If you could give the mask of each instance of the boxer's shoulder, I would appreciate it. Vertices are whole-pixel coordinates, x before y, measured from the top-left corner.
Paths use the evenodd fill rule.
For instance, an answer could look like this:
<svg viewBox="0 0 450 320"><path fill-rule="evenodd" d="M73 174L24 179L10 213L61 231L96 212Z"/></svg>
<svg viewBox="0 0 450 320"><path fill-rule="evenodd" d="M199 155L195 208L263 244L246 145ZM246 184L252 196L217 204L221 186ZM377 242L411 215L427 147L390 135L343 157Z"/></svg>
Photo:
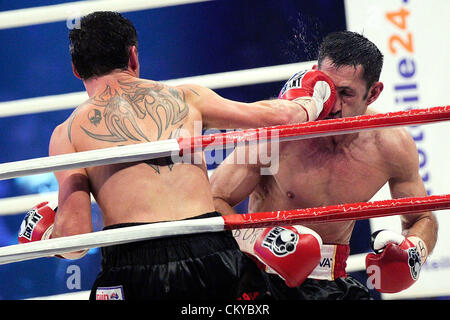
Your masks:
<svg viewBox="0 0 450 320"><path fill-rule="evenodd" d="M408 130L404 127L385 127L381 129L377 130L370 131L373 133L374 141L381 153L382 152L393 153L397 154L401 152L401 151L412 152L415 150L415 144L413 139L411 135ZM368 108L365 115L374 115L382 113L377 110L372 108Z"/></svg>
<svg viewBox="0 0 450 320"><path fill-rule="evenodd" d="M398 128L385 128L380 130L376 130L375 137L375 142L379 151L385 153L390 154L393 156L402 156L406 155L410 156L412 152L417 152L415 143L411 135L406 128Z"/></svg>
<svg viewBox="0 0 450 320"><path fill-rule="evenodd" d="M381 156L385 161L389 168L392 176L396 176L400 174L412 172L416 170L417 165L418 153L416 145L411 135L406 128L386 128L381 130L377 130L376 139L376 146Z"/></svg>

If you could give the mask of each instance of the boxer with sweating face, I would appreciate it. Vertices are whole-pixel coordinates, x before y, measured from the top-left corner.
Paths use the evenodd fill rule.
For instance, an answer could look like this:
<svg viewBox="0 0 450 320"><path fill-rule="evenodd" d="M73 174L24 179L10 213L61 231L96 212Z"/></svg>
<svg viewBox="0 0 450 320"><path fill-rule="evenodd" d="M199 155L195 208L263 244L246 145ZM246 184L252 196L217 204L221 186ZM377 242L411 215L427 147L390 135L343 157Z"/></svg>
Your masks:
<svg viewBox="0 0 450 320"><path fill-rule="evenodd" d="M260 175L261 164L236 164L234 150L214 172L211 181L216 210L225 214L235 214L233 207L249 197L248 212L265 212L326 206L346 203L367 202L387 183L393 198L427 196L420 174L418 154L414 141L404 128L387 128L335 136L284 142L280 142L278 171L270 175ZM301 249L279 257L268 245L264 245L274 232L271 228L242 231L235 233L242 250L258 258L271 273L266 275L273 295L279 299L370 299L368 288L345 273L346 260L349 255L349 243L355 223L354 221L302 225L313 231L295 230L295 226L287 228L290 232L298 232L298 247L308 248L310 259L306 259ZM312 69L321 71L333 80L337 93L336 102L326 119L340 118L377 113L369 107L378 97L384 88L379 80L383 61L383 56L376 46L362 35L353 32L346 31L329 34L319 47L318 64ZM437 223L432 211L401 216L402 235L385 230L374 234L372 243L376 254L367 255L367 273L377 280L373 285L381 292L398 292L411 286L417 279L421 265L434 247L437 239ZM282 89L280 96L291 100L291 90L300 90L305 70L292 77ZM399 262L400 267L394 267L390 261ZM371 274L368 270L375 270L378 274ZM254 237L248 237L253 231ZM295 259L296 254L302 258Z"/></svg>

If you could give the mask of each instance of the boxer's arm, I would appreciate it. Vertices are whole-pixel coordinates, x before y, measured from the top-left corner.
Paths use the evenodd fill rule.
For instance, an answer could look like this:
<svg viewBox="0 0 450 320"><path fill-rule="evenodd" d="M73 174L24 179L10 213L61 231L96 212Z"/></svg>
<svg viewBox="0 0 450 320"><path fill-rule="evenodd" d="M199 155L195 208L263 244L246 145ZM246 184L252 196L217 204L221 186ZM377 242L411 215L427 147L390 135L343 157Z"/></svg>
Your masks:
<svg viewBox="0 0 450 320"><path fill-rule="evenodd" d="M59 171L54 173L59 185L58 200L58 210L55 218L55 222L52 237L59 237L92 232L90 189L87 173L85 169L70 169L72 170ZM50 140L49 151L50 156L62 154L77 152L67 138L67 129L63 126L58 126L54 131Z"/></svg>
<svg viewBox="0 0 450 320"><path fill-rule="evenodd" d="M395 153L393 166L394 172L391 179L389 181L389 185L392 198L417 197L428 196L425 187L419 172L419 160L416 146L410 135L403 129L399 129L399 138ZM431 253L437 241L437 233L438 227L435 215L431 212L424 212L411 214L401 216L402 228L402 234L410 239L418 248L421 254L422 263L426 260L426 255ZM424 252L420 244L416 243L420 239L423 241L428 252Z"/></svg>
<svg viewBox="0 0 450 320"><path fill-rule="evenodd" d="M198 110L202 116L203 126L205 128L226 129L231 128L254 128L305 122L308 121L308 113L313 114L317 113L317 109L313 101L305 101L301 103L278 99L260 101L251 103L238 102L223 98L210 89L201 86L193 85L184 85L179 87L186 95L186 99L189 105Z"/></svg>
<svg viewBox="0 0 450 320"><path fill-rule="evenodd" d="M434 248L437 238L437 226L436 219L431 211L401 216L402 226L402 235L388 230L378 230L371 235L371 246L374 251L366 256L366 270L373 287L382 293L394 293L402 291L410 287L418 280L422 264L426 261L427 256ZM389 185L392 198L419 197L426 196L426 191L419 173L419 163L417 150L413 140L405 129L388 129L380 132L381 140L376 143L380 147L381 155L386 161L389 177Z"/></svg>
<svg viewBox="0 0 450 320"><path fill-rule="evenodd" d="M249 164L248 157L251 150L247 147L238 148L238 147L215 169L210 179L215 208L224 215L237 213L232 208L247 198L252 192L260 181L261 177L260 171L261 165L259 164ZM244 158L245 163L241 163Z"/></svg>

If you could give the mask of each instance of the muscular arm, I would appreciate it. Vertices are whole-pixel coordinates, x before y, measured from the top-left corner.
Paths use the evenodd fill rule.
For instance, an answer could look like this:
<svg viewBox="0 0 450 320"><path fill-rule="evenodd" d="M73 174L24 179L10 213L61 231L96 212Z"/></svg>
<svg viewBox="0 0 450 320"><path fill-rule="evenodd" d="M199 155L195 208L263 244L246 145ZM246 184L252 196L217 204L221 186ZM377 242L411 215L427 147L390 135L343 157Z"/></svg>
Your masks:
<svg viewBox="0 0 450 320"><path fill-rule="evenodd" d="M396 155L393 160L394 167L394 173L392 177L389 181L390 191L393 198L416 197L427 196L425 188L419 172L419 165L417 149L414 142L410 136L404 129L399 130L400 135L399 143ZM435 215L431 212L423 212L411 214L401 216L403 235L409 237L418 237L424 241L428 250L428 255L432 251L436 243L438 226Z"/></svg>
<svg viewBox="0 0 450 320"><path fill-rule="evenodd" d="M91 232L92 230L90 190L87 174L85 169L73 169L64 171L54 172L59 185L58 202L58 207L52 237L59 237ZM76 151L69 141L67 134L67 129L62 126L58 126L54 131L50 142L49 151L50 156L68 153L72 153Z"/></svg>
<svg viewBox="0 0 450 320"><path fill-rule="evenodd" d="M248 157L250 151L248 147L242 148L243 149L236 148L214 171L210 179L212 188L214 203L216 210L224 215L235 214L233 207L238 204L249 196L259 182L261 177L259 164L249 164ZM239 155L246 155L245 163L240 163L244 159Z"/></svg>
<svg viewBox="0 0 450 320"><path fill-rule="evenodd" d="M238 102L226 99L218 95L213 91L207 88L195 85L185 85L178 87L186 92L190 105L197 109L202 114L203 126L207 128L225 129L230 128L253 128L294 123L299 123L307 121L307 115L304 109L301 108L298 103L290 101L277 99L271 100L267 100L251 103L246 103ZM316 107L314 103L310 101L302 103L311 115L316 113Z"/></svg>

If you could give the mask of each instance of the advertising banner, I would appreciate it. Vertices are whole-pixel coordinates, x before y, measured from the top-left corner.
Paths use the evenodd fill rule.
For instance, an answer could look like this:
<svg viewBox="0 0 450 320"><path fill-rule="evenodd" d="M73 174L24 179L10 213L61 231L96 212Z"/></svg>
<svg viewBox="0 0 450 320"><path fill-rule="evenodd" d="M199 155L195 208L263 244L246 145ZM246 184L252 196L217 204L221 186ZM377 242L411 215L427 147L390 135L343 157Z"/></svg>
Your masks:
<svg viewBox="0 0 450 320"><path fill-rule="evenodd" d="M417 0L345 0L347 29L364 35L378 46L384 55L384 65L380 80L384 83L384 90L379 98L372 106L380 112L391 112L419 108L450 105L450 91L447 80L450 69L450 61L448 57L450 50L450 38L447 34L450 30L450 2L446 0L421 1ZM450 122L438 123L407 128L415 141L418 149L421 176L429 195L450 194L450 188L450 144L447 140L450 136ZM423 267L419 280L410 288L400 293L383 295L383 299L410 298L450 296L450 231L450 211L435 212L439 225L438 241L434 250ZM372 232L379 229L389 229L401 232L400 217L370 219ZM389 187L385 185L372 200L390 199Z"/></svg>

